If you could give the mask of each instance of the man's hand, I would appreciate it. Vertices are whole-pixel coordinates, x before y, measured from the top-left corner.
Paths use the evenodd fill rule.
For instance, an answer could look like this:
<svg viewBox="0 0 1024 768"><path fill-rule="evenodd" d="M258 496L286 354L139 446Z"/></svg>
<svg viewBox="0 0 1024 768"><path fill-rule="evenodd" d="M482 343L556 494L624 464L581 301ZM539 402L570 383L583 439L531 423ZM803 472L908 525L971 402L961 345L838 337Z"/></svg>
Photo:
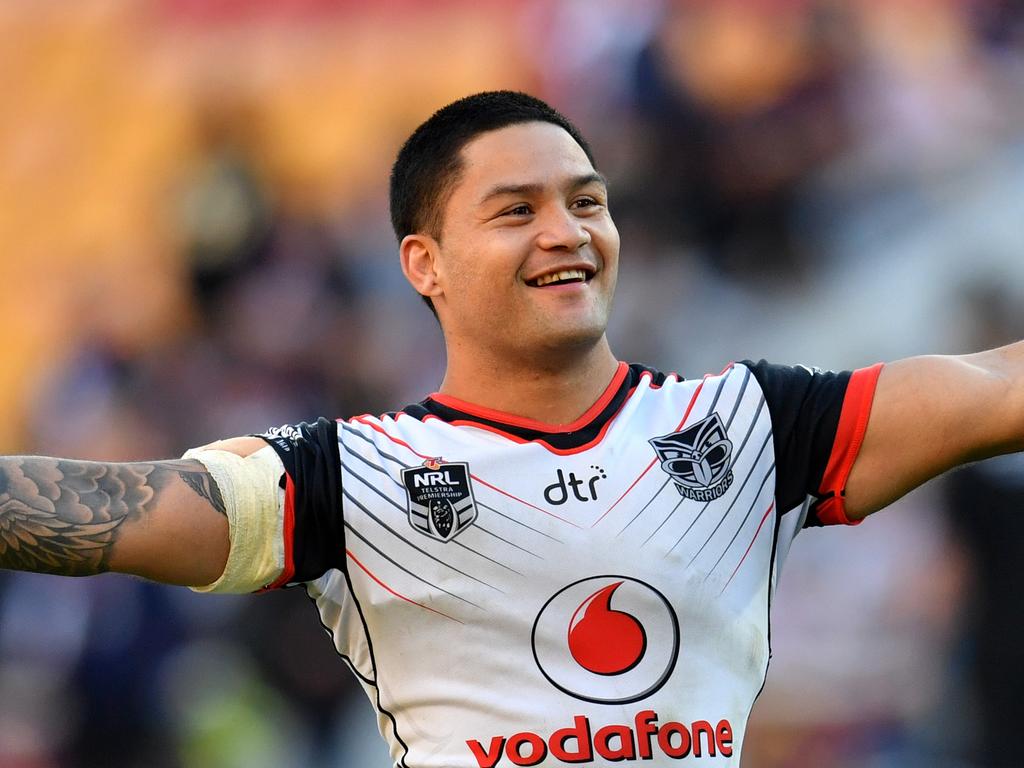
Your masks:
<svg viewBox="0 0 1024 768"><path fill-rule="evenodd" d="M1024 341L1006 347L966 356L932 356L907 359L886 365L879 378L864 443L849 478L846 491L846 510L849 520L858 520L885 506L927 480L959 464L1024 449Z"/></svg>
<svg viewBox="0 0 1024 768"><path fill-rule="evenodd" d="M0 457L0 568L74 576L84 576L110 571L129 573L166 583L199 586L214 582L224 570L229 548L228 525L221 491L205 467L195 460L125 463L99 463L40 457ZM256 438L236 438L213 446L245 456L266 444Z"/></svg>

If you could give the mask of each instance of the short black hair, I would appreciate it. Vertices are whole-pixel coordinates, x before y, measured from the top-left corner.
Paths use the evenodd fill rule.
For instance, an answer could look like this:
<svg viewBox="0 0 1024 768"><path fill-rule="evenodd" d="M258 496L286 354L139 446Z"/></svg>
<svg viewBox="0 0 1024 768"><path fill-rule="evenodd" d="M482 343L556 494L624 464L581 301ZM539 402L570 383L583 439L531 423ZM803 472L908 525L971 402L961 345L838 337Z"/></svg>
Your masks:
<svg viewBox="0 0 1024 768"><path fill-rule="evenodd" d="M443 221L443 210L462 169L461 149L480 134L527 122L547 122L561 127L577 142L593 165L595 161L590 146L570 120L542 100L521 92L502 90L479 93L462 98L438 110L415 130L399 151L390 176L390 212L392 225L399 243L409 234L424 232L439 240ZM424 295L424 299L433 312L433 303Z"/></svg>

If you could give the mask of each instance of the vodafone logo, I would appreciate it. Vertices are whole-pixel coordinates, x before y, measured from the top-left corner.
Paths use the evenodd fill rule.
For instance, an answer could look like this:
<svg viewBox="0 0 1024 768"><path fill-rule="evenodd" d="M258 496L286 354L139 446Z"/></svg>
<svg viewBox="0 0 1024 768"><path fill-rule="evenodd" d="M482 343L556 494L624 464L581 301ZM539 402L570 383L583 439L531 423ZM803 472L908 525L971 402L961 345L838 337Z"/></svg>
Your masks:
<svg viewBox="0 0 1024 768"><path fill-rule="evenodd" d="M662 593L644 582L625 576L606 575L587 578L566 586L547 601L536 618L531 638L535 660L541 672L559 690L584 701L606 704L625 704L646 698L661 688L673 672L679 653L679 624L674 611Z"/></svg>

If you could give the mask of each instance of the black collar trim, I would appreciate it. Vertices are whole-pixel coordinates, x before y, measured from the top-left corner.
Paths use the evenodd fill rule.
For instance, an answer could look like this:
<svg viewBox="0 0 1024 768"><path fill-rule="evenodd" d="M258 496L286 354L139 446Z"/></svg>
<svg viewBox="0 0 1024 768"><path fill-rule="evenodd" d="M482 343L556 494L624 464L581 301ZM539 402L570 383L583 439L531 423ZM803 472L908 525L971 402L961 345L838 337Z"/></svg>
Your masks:
<svg viewBox="0 0 1024 768"><path fill-rule="evenodd" d="M651 386L660 387L666 379L665 374L638 364L622 365L611 385L616 387L598 413L570 431L563 431L553 427L546 429L537 422L533 422L510 415L504 417L497 412L487 411L487 416L469 410L457 406L457 401L440 402L441 396L432 395L420 402L406 407L399 412L388 414L394 418L404 414L422 421L432 418L438 418L450 424L475 426L504 436L516 442L538 442L559 453L583 451L600 441L612 421L640 382L642 375L651 376ZM598 401L605 399L610 393L606 391Z"/></svg>

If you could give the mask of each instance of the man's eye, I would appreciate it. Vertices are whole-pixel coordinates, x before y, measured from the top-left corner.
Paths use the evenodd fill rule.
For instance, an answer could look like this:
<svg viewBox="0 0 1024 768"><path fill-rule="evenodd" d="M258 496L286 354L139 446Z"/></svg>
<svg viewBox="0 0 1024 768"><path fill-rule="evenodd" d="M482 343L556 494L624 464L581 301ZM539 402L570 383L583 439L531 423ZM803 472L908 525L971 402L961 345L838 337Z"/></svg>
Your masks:
<svg viewBox="0 0 1024 768"><path fill-rule="evenodd" d="M584 209L599 206L599 202L593 198L585 197L573 201L572 207L576 209Z"/></svg>
<svg viewBox="0 0 1024 768"><path fill-rule="evenodd" d="M528 215L532 212L529 206L525 204L520 204L503 212L503 215L521 216Z"/></svg>

